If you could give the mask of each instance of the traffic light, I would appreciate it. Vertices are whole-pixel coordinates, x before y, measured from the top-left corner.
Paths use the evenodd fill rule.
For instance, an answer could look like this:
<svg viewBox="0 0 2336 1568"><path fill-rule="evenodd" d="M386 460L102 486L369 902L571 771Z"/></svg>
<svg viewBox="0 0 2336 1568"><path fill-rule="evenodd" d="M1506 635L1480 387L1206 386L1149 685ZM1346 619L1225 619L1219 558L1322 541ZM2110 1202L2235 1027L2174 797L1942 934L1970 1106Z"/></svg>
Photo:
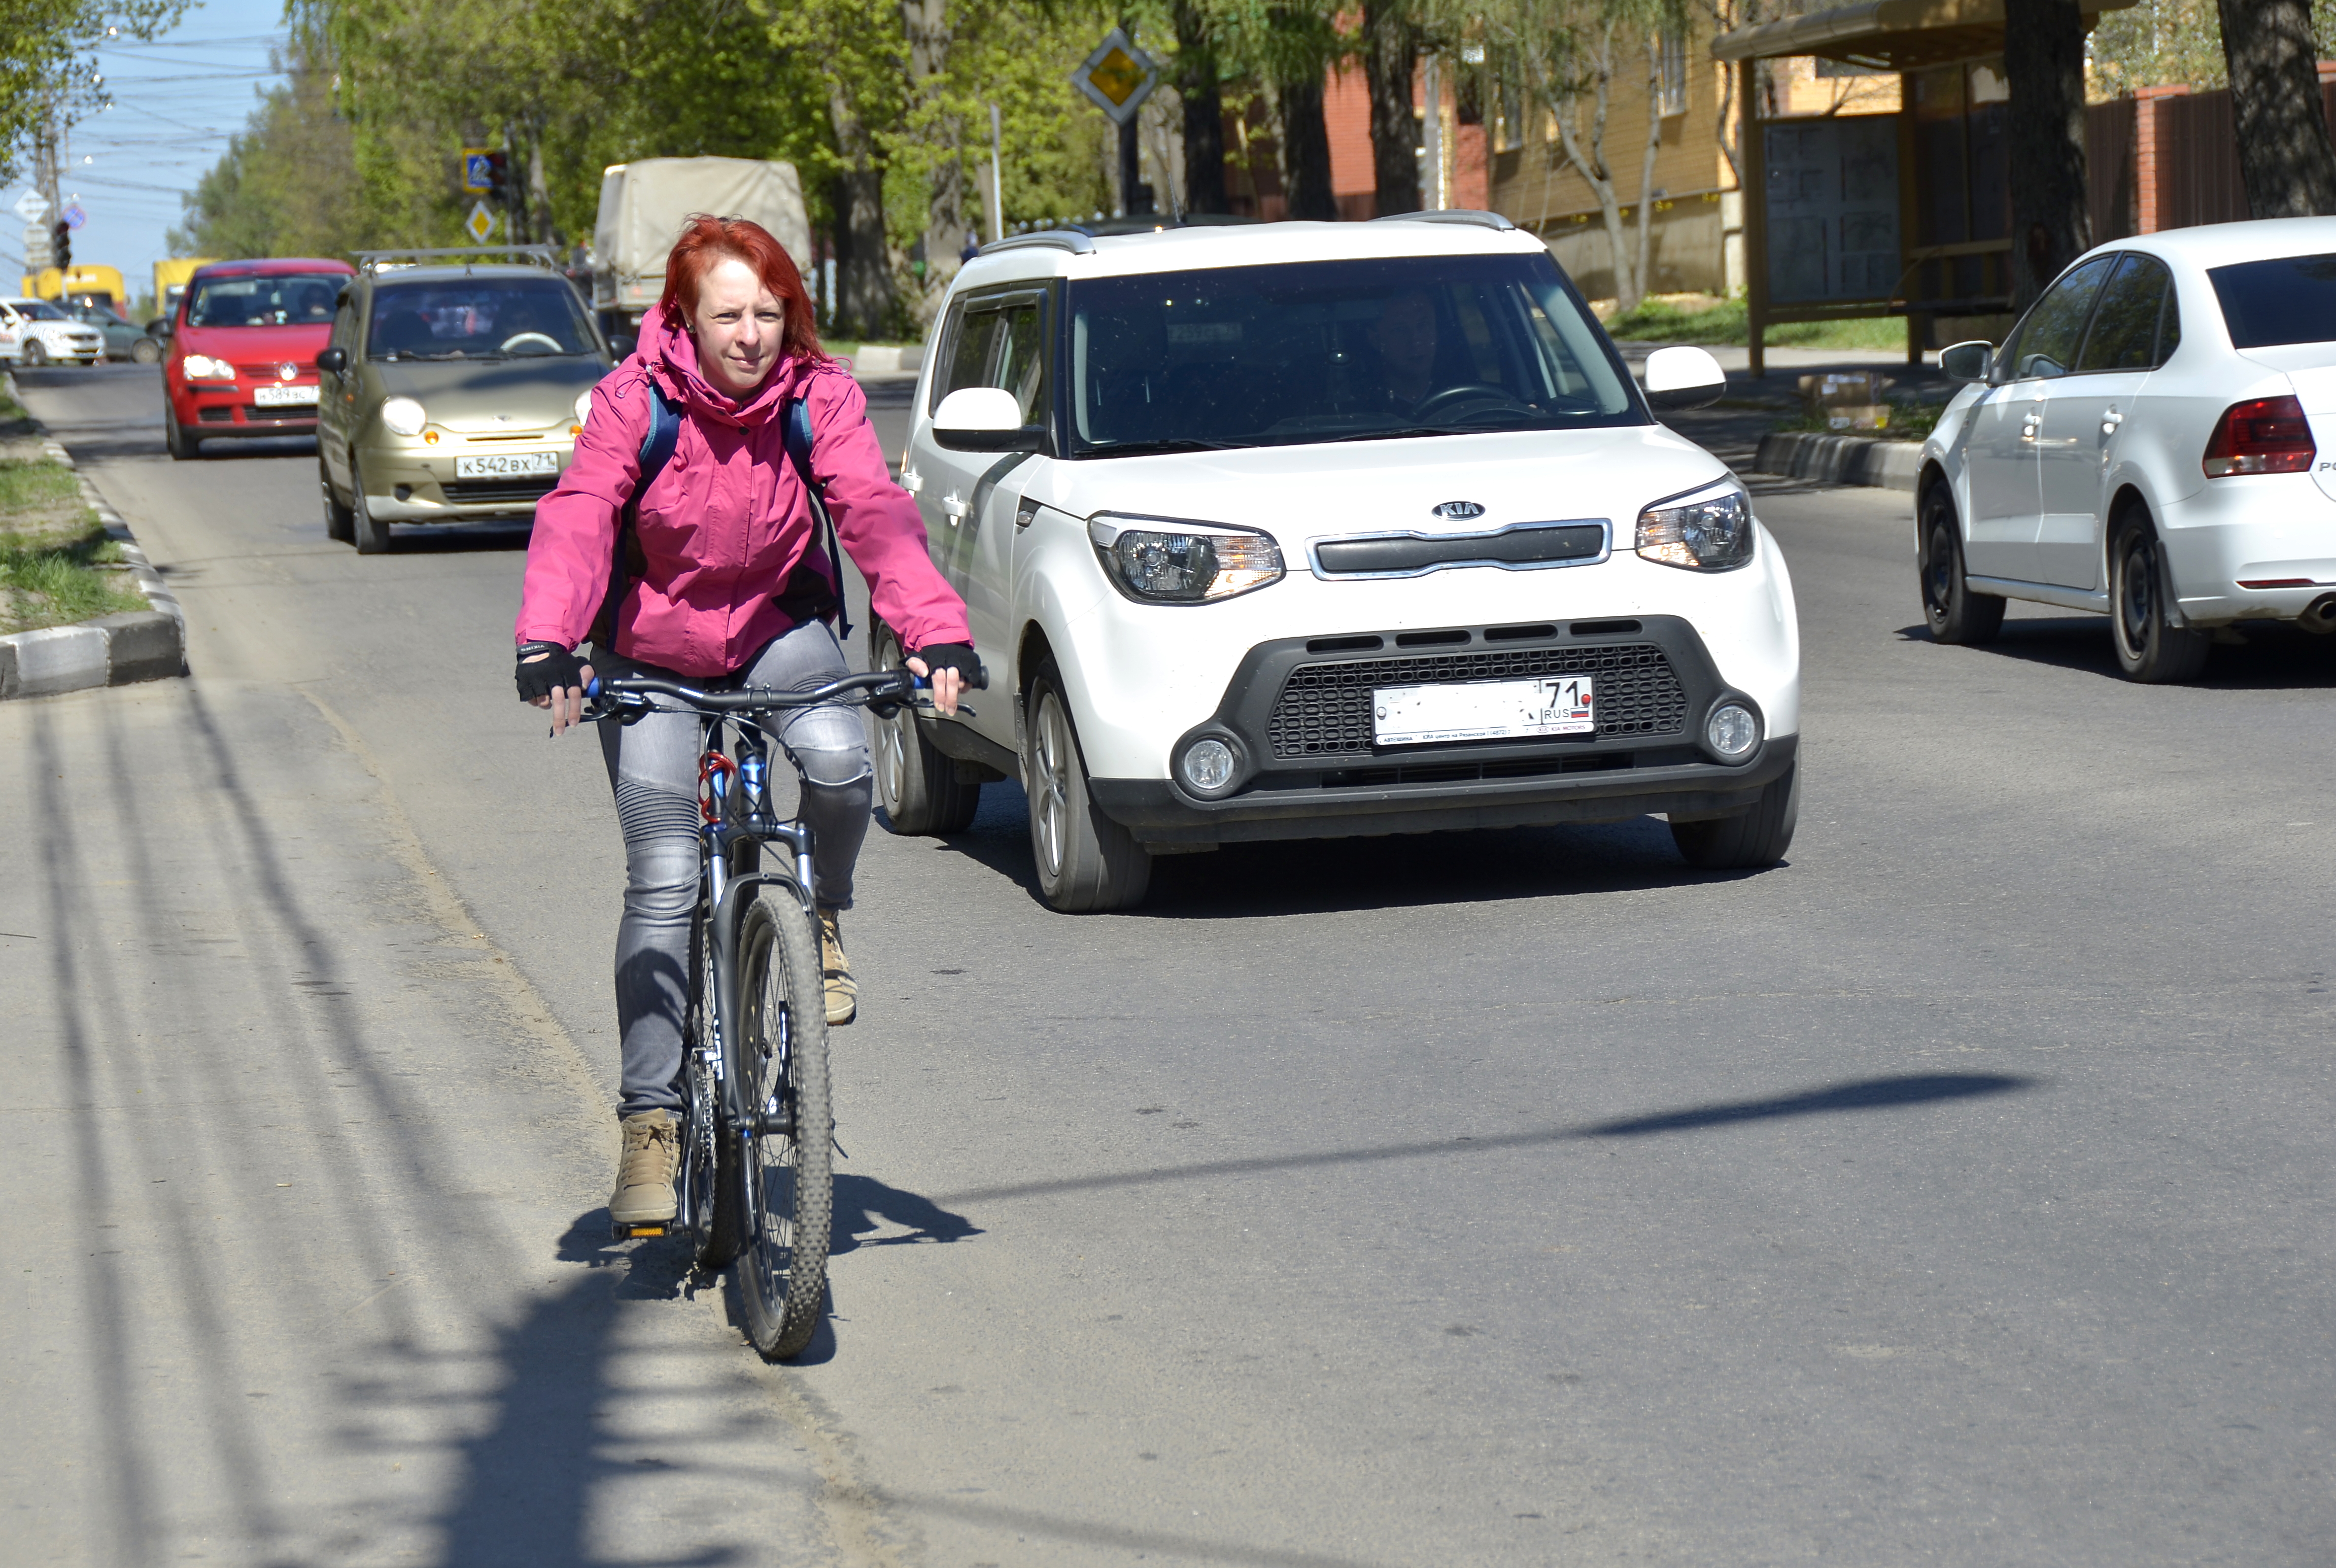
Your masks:
<svg viewBox="0 0 2336 1568"><path fill-rule="evenodd" d="M71 267L71 241L72 229L67 223L60 221L54 225L53 237L53 255L52 265L62 269Z"/></svg>
<svg viewBox="0 0 2336 1568"><path fill-rule="evenodd" d="M510 205L514 193L511 177L508 153L501 151L492 151L487 153L486 161L489 168L489 195L491 200L506 206Z"/></svg>

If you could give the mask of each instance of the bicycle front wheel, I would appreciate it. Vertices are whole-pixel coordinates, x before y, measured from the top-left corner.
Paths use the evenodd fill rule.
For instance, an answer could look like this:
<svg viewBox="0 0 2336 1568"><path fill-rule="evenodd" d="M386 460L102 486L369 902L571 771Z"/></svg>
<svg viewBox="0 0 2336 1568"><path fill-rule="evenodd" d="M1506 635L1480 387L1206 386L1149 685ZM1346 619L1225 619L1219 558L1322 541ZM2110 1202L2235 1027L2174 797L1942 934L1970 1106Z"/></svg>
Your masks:
<svg viewBox="0 0 2336 1568"><path fill-rule="evenodd" d="M802 1351L816 1328L825 1292L832 1209L832 1120L824 1003L818 938L810 915L785 884L761 887L741 920L739 942L740 1026L734 1057L756 1125L735 1134L741 1188L738 1215L745 1232L737 1265L748 1336L764 1359L776 1361Z"/></svg>

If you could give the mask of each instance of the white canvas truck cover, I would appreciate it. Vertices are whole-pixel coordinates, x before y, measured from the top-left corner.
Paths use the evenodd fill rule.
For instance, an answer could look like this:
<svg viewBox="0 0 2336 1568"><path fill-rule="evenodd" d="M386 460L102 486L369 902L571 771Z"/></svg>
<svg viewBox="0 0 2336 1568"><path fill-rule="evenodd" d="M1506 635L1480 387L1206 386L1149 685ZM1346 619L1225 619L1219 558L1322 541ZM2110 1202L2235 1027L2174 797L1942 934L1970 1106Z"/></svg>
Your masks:
<svg viewBox="0 0 2336 1568"><path fill-rule="evenodd" d="M806 274L812 266L808 224L795 167L783 162L707 157L689 159L655 159L612 166L605 171L595 231L595 307L637 313L646 310L662 293L667 258L686 219L696 212L749 219L769 230Z"/></svg>

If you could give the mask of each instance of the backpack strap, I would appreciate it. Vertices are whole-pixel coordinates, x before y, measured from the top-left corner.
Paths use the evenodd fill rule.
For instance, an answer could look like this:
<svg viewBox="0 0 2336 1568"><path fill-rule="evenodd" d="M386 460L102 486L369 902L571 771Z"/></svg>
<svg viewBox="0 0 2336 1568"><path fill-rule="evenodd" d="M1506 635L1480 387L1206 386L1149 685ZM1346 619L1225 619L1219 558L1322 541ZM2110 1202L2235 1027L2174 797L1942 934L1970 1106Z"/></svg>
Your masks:
<svg viewBox="0 0 2336 1568"><path fill-rule="evenodd" d="M784 444L789 456L803 482L819 528L819 540L825 557L839 628L839 639L849 639L852 628L849 619L838 536L824 501L823 488L814 478L811 464L813 435L806 402L799 397L790 399L784 415Z"/></svg>
<svg viewBox="0 0 2336 1568"><path fill-rule="evenodd" d="M651 376L642 378L650 394L650 419L639 450L639 472L634 489L619 514L607 590L591 628L593 646L614 651L616 618L624 596L646 567L637 535L639 500L670 460L676 447L681 427L680 412Z"/></svg>

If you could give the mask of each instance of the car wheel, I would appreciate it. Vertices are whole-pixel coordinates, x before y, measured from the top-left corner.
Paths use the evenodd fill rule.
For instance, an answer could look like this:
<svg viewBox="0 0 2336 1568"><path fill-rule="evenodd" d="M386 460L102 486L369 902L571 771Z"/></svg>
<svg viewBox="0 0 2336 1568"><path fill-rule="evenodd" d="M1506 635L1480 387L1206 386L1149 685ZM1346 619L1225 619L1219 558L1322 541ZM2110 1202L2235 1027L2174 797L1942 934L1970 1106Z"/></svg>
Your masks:
<svg viewBox="0 0 2336 1568"><path fill-rule="evenodd" d="M353 542L355 536L355 514L353 509L340 502L334 490L320 449L318 462L318 476L323 504L326 533L329 539L340 542Z"/></svg>
<svg viewBox="0 0 2336 1568"><path fill-rule="evenodd" d="M1669 824L1678 850L1689 865L1707 870L1757 869L1777 864L1787 852L1796 827L1799 795L1797 761L1785 774L1764 787L1757 802L1749 810L1730 817Z"/></svg>
<svg viewBox="0 0 2336 1568"><path fill-rule="evenodd" d="M2136 508L2125 513L2117 529L2109 560L2112 635L2120 668L2129 679L2146 684L2179 683L2195 679L2203 671L2212 639L2207 633L2169 626L2166 618L2166 584L2160 550L2146 513Z"/></svg>
<svg viewBox="0 0 2336 1568"><path fill-rule="evenodd" d="M200 456L201 439L179 424L170 404L166 402L164 412L166 448L173 461L187 461Z"/></svg>
<svg viewBox="0 0 2336 1568"><path fill-rule="evenodd" d="M1148 887L1151 856L1126 829L1096 808L1087 786L1087 777L1058 670L1050 662L1037 674L1028 695L1024 766L1033 852L1040 896L1048 906L1062 912L1098 912L1132 907L1141 901Z"/></svg>
<svg viewBox="0 0 2336 1568"><path fill-rule="evenodd" d="M153 339L141 336L131 346L131 357L136 364L146 365L158 364L161 357L161 348Z"/></svg>
<svg viewBox="0 0 2336 1568"><path fill-rule="evenodd" d="M1964 569L1956 510L1947 485L1942 482L1932 485L1921 502L1918 528L1918 570L1926 621L1933 639L1945 644L1975 645L1991 641L1999 633L2007 605L2001 597L1974 593L1969 587Z"/></svg>
<svg viewBox="0 0 2336 1568"><path fill-rule="evenodd" d="M927 741L912 710L902 706L888 717L874 717L874 766L879 797L891 832L905 835L942 835L963 832L971 823L979 805L980 784L959 781L956 763ZM887 670L900 668L904 657L898 637L889 627L877 628L874 668Z"/></svg>
<svg viewBox="0 0 2336 1568"><path fill-rule="evenodd" d="M48 363L49 355L44 345L36 339L25 341L21 351L21 362L25 368L36 368L44 366Z"/></svg>
<svg viewBox="0 0 2336 1568"><path fill-rule="evenodd" d="M353 541L357 553L363 555L384 553L389 550L390 535L388 523L374 517L370 511L360 472L353 456L351 463L353 531Z"/></svg>

